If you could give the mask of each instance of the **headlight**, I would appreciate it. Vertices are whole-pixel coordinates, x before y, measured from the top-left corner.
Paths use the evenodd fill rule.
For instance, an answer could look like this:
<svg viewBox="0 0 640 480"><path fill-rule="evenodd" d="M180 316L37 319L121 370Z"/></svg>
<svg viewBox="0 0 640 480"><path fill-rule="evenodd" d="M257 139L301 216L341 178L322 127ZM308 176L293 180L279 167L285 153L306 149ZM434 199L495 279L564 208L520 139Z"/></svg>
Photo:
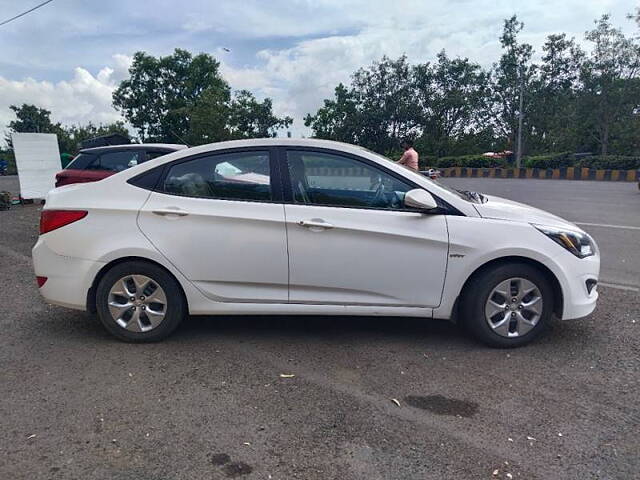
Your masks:
<svg viewBox="0 0 640 480"><path fill-rule="evenodd" d="M544 234L579 258L584 258L595 254L595 245L591 238L585 233L558 228L534 224L533 226L542 233Z"/></svg>

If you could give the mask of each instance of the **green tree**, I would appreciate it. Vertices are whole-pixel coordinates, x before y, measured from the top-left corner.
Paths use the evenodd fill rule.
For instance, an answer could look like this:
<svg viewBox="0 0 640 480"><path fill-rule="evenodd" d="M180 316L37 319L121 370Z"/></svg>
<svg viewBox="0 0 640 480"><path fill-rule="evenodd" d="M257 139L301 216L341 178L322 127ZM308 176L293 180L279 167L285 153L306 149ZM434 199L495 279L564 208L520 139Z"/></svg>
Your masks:
<svg viewBox="0 0 640 480"><path fill-rule="evenodd" d="M535 70L535 66L531 65L531 58L534 50L531 45L519 42L518 36L524 27L523 23L518 21L515 15L504 21L504 26L500 41L504 52L493 70L491 87L492 91L491 106L487 116L487 121L493 126L496 136L503 139L506 148L516 149L516 139L520 109L519 105L520 101L521 91L527 92L530 80ZM530 96L525 103L523 110L527 112L527 107L531 102Z"/></svg>
<svg viewBox="0 0 640 480"><path fill-rule="evenodd" d="M397 149L402 138L416 136L415 111L411 81L411 68L404 54L395 61L385 56L378 62L374 62L369 68L363 68L355 72L352 79L352 93L358 106L359 113L358 118L361 128L360 141L363 146L379 152L386 152Z"/></svg>
<svg viewBox="0 0 640 480"><path fill-rule="evenodd" d="M113 104L137 131L141 139L146 142L152 141L181 142L183 138L188 136L192 110L202 98L203 92L208 92L206 100L225 98L229 93L230 87L219 73L219 62L209 55L202 53L194 56L186 50L176 49L173 54L157 58L142 52L136 52L129 70L130 77L122 81L113 94Z"/></svg>
<svg viewBox="0 0 640 480"><path fill-rule="evenodd" d="M488 74L477 64L472 63L466 58L449 59L442 50L437 56L437 62L433 64L422 64L414 66L412 74L414 104L415 108L413 121L421 132L420 142L422 150L440 156L448 155L458 140L475 135L484 128L480 114L485 107L488 93Z"/></svg>
<svg viewBox="0 0 640 480"><path fill-rule="evenodd" d="M382 153L397 149L402 138L417 135L418 131L415 122L415 108L411 80L411 68L405 55L393 61L386 56L366 68L361 68L353 74L350 88L341 84L336 87L333 99L324 101L324 105L313 115L306 115L305 124L313 129L314 136L353 143L357 143L363 146Z"/></svg>
<svg viewBox="0 0 640 480"><path fill-rule="evenodd" d="M578 105L580 118L588 125L590 135L595 141L602 155L607 155L612 138L617 139L627 131L628 123L631 122L637 125L637 108L640 103L640 47L634 39L625 37L621 30L612 26L608 14L596 21L594 29L586 33L585 38L593 44L591 53L584 62L580 71L582 86Z"/></svg>
<svg viewBox="0 0 640 480"><path fill-rule="evenodd" d="M60 123L53 123L50 118L51 111L29 104L23 104L20 106L11 105L9 108L16 114L16 120L12 120L8 125L8 131L5 135L5 140L8 145L10 150L12 150L11 133L54 133L59 134L63 131Z"/></svg>
<svg viewBox="0 0 640 480"><path fill-rule="evenodd" d="M354 93L341 82L335 89L333 99L325 99L322 107L319 108L315 115L307 114L304 121L306 126L311 128L315 137L323 139L329 139L353 144L361 143L361 135L362 131L359 117L358 106Z"/></svg>
<svg viewBox="0 0 640 480"><path fill-rule="evenodd" d="M293 121L290 117L278 118L273 113L272 101L268 98L260 102L248 91L240 91L232 95L230 87L219 72L220 63L210 55L202 53L194 56L186 50L176 49L172 55L157 58L138 51L129 70L130 77L122 82L113 94L113 104L134 127L143 141L184 142L193 145L236 138L249 138L275 136L277 129L289 126Z"/></svg>
<svg viewBox="0 0 640 480"><path fill-rule="evenodd" d="M278 129L285 128L291 125L294 120L290 117L279 118L275 116L272 111L272 103L271 99L267 98L260 102L256 99L252 93L246 90L241 90L235 93L229 107L229 120L228 118L229 131L231 138L255 138L274 137Z"/></svg>
<svg viewBox="0 0 640 480"><path fill-rule="evenodd" d="M543 48L542 62L530 84L529 91L530 99L526 125L528 126L528 150L532 153L570 151L579 147L580 123L577 112L577 97L581 87L579 77L585 55L573 38L568 39L566 34L555 34L548 36Z"/></svg>

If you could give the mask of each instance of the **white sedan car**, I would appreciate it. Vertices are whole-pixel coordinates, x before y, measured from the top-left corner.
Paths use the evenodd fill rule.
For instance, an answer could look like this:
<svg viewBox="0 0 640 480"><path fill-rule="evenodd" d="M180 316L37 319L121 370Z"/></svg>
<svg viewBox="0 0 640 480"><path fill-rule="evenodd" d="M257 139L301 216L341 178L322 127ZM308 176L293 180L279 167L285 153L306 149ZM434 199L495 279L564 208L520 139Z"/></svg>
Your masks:
<svg viewBox="0 0 640 480"><path fill-rule="evenodd" d="M104 326L118 338L129 341L157 341L172 333L185 315L274 314L395 316L452 319L462 323L480 340L491 346L510 347L526 344L544 330L553 315L564 320L590 315L596 304L600 256L594 240L575 225L549 213L504 199L471 192L458 192L360 147L322 140L262 139L217 143L175 152L126 170L96 183L71 185L51 190L42 213L39 238L32 252L40 292L49 303L96 312Z"/></svg>

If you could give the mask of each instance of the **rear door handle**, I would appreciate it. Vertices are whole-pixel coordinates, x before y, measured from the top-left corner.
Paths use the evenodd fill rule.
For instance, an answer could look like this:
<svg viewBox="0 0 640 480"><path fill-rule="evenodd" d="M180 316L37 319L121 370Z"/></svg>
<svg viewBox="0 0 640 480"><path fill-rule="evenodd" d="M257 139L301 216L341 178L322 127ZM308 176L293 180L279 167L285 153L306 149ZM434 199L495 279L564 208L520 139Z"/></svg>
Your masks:
<svg viewBox="0 0 640 480"><path fill-rule="evenodd" d="M310 228L318 228L329 229L334 228L334 225L324 221L325 220L317 219L312 219L310 220L303 220L298 222L299 225L303 227Z"/></svg>
<svg viewBox="0 0 640 480"><path fill-rule="evenodd" d="M161 216L173 215L180 216L184 216L188 215L188 212L184 210L177 208L173 208L169 207L171 208L152 210L152 213Z"/></svg>

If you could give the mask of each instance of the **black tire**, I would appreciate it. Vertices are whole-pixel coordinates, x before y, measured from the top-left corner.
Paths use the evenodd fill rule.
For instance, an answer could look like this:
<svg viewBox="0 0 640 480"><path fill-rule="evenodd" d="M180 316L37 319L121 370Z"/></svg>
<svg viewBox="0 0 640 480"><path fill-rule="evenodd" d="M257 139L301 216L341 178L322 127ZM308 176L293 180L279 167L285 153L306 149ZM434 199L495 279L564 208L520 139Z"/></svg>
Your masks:
<svg viewBox="0 0 640 480"><path fill-rule="evenodd" d="M487 345L496 348L513 348L527 344L536 338L548 328L553 314L554 298L553 288L545 274L538 269L528 264L522 263L510 263L496 266L480 272L473 277L466 286L461 298L460 310L463 327L478 340ZM538 289L542 298L542 311L536 325L529 331L522 335L514 337L506 337L498 334L490 326L485 315L485 307L490 295L499 284L511 278L521 278L532 282Z"/></svg>
<svg viewBox="0 0 640 480"><path fill-rule="evenodd" d="M154 264L142 261L131 261L115 265L99 281L96 291L96 305L98 317L106 329L118 339L128 342L156 342L162 340L171 334L178 326L187 313L187 304L181 288L176 279L169 272ZM140 332L131 331L118 324L111 314L108 304L110 290L120 279L130 275L143 275L149 278L164 290L166 301L166 307L164 311L164 316L158 325L148 331Z"/></svg>

